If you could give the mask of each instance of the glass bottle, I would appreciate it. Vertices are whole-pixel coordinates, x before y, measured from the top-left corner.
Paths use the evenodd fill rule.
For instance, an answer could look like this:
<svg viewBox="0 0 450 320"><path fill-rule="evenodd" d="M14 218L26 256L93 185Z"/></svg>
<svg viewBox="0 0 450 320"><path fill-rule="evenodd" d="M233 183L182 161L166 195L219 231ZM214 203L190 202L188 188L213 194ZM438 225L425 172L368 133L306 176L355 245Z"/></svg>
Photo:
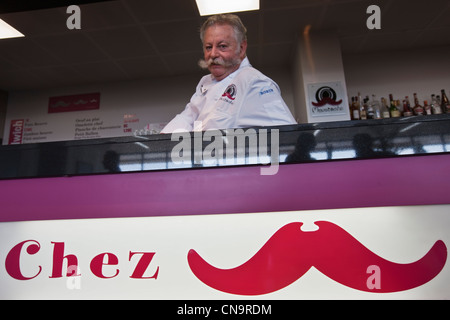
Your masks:
<svg viewBox="0 0 450 320"><path fill-rule="evenodd" d="M399 113L399 117L403 116L402 115L401 110L400 112L402 104L400 100L397 100L395 101L396 105L397 108Z"/></svg>
<svg viewBox="0 0 450 320"><path fill-rule="evenodd" d="M387 103L385 98L383 96L381 99L381 112L382 118L390 118L390 114L388 106L387 108Z"/></svg>
<svg viewBox="0 0 450 320"><path fill-rule="evenodd" d="M431 107L432 106L428 105L428 101L426 100L424 100L424 107L423 105L424 110L424 114L427 115L431 115L432 113Z"/></svg>
<svg viewBox="0 0 450 320"><path fill-rule="evenodd" d="M370 104L371 104L374 114L373 118L376 119L380 119L382 118L380 102L376 100L376 99L375 95L372 95L372 100Z"/></svg>
<svg viewBox="0 0 450 320"><path fill-rule="evenodd" d="M356 101L356 97L352 97L351 110L351 114L352 120L360 120L359 108L358 107Z"/></svg>
<svg viewBox="0 0 450 320"><path fill-rule="evenodd" d="M405 96L405 100L403 100L403 116L408 117L413 115L413 113L410 106L409 97L407 96Z"/></svg>
<svg viewBox="0 0 450 320"><path fill-rule="evenodd" d="M442 114L442 110L440 104L438 100L434 94L432 94L431 97L431 110L433 114Z"/></svg>
<svg viewBox="0 0 450 320"><path fill-rule="evenodd" d="M390 101L390 107L389 109L391 118L392 117L400 117L400 112L396 105L396 103L393 99L393 95L391 94L389 95Z"/></svg>
<svg viewBox="0 0 450 320"><path fill-rule="evenodd" d="M353 102L353 96L351 99L351 102L349 98L349 108L350 120L354 120L353 117L353 110L352 106Z"/></svg>
<svg viewBox="0 0 450 320"><path fill-rule="evenodd" d="M360 117L361 120L366 120L367 118L367 112L366 110L360 94L359 92L358 94L358 101Z"/></svg>
<svg viewBox="0 0 450 320"><path fill-rule="evenodd" d="M375 117L374 113L374 109L372 103L369 102L369 98L367 95L364 100L364 105L367 111L367 119L374 119Z"/></svg>
<svg viewBox="0 0 450 320"><path fill-rule="evenodd" d="M418 94L414 93L414 100L415 106L414 104L413 110L415 115L422 115L424 114L424 110L422 106L419 103L419 99L418 101L417 95Z"/></svg>
<svg viewBox="0 0 450 320"><path fill-rule="evenodd" d="M442 100L441 101L441 108L443 113L450 113L450 104L448 99L445 93L445 91L443 88L441 91Z"/></svg>

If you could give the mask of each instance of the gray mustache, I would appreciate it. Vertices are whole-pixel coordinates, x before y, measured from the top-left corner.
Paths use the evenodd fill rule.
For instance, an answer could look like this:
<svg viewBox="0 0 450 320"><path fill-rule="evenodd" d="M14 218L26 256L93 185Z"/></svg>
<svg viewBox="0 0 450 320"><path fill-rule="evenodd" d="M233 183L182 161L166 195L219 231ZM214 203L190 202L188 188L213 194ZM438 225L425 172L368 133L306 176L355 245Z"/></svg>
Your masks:
<svg viewBox="0 0 450 320"><path fill-rule="evenodd" d="M229 67L234 66L240 63L241 61L242 60L238 59L227 61L221 58L217 58L213 59L212 58L207 60L201 59L199 60L198 64L202 69L206 69L210 67L212 64L219 65L225 67Z"/></svg>

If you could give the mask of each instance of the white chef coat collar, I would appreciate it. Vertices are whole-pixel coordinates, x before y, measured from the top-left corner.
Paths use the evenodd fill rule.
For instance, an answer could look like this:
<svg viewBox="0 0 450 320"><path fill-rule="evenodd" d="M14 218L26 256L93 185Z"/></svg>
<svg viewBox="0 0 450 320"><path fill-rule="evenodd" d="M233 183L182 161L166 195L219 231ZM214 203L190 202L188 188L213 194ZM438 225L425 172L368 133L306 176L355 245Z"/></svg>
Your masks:
<svg viewBox="0 0 450 320"><path fill-rule="evenodd" d="M240 69L244 67L251 66L251 65L247 56L246 56L241 63L239 70Z"/></svg>

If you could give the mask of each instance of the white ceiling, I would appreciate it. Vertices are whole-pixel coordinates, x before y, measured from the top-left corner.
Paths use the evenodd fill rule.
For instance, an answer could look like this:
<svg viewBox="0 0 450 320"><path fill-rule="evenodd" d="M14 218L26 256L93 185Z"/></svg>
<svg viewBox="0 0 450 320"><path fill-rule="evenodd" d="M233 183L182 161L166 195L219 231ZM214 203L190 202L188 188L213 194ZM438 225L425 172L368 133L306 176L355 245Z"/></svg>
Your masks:
<svg viewBox="0 0 450 320"><path fill-rule="evenodd" d="M0 89L8 91L73 85L200 73L197 63L202 54L198 30L205 18L200 16L194 0L116 0L81 5L81 30L69 30L66 26L67 15L65 7L4 13L0 10L0 17L27 36L23 38L0 40ZM274 67L287 68L291 63L295 39L309 23L313 30L332 30L338 33L344 55L391 50L406 50L426 46L438 51L436 47L450 44L450 0L261 0L261 10L239 13L248 30L249 44L248 55L251 62L256 68ZM367 15L366 10L372 3L381 7L381 30L369 30L366 26Z"/></svg>

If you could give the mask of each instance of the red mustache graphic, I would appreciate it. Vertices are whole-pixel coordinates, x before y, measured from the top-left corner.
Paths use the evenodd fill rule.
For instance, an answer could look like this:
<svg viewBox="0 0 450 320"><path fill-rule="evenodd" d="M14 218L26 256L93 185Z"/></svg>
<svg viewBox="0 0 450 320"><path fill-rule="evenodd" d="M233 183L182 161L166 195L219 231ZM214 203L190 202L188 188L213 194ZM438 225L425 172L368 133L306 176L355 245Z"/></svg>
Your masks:
<svg viewBox="0 0 450 320"><path fill-rule="evenodd" d="M191 269L197 278L210 287L227 293L243 295L258 295L270 293L282 289L300 278L313 266L328 277L344 285L361 291L383 293L402 291L410 289L423 285L440 273L446 263L447 255L447 249L443 241L438 240L424 257L415 262L407 264L401 264L388 261L373 253L342 228L330 222L321 221L315 223L320 229L312 232L304 232L300 229L303 223L298 222L288 224L277 231L253 257L243 264L235 268L229 269L219 269L208 264L196 251L191 249L188 254L188 262ZM378 288L370 288L369 281L373 270L378 270L380 282Z"/></svg>
<svg viewBox="0 0 450 320"><path fill-rule="evenodd" d="M312 102L312 103L314 106L319 107L323 106L327 104L334 105L332 106L338 105L342 103L342 100L336 101L334 99L327 97L326 97L321 100L317 102Z"/></svg>

